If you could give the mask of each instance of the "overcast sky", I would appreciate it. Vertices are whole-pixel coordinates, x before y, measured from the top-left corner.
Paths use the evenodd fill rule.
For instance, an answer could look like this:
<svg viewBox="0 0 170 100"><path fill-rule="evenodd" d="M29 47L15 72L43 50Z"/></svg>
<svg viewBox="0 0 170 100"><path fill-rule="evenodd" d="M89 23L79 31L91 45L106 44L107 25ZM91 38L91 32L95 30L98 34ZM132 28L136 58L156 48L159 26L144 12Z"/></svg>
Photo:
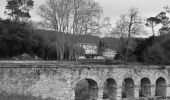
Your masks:
<svg viewBox="0 0 170 100"><path fill-rule="evenodd" d="M121 13L122 14L127 13L129 8L133 6L134 7L135 7L139 8L140 14L143 18L147 18L152 16L156 16L159 12L164 11L164 6L169 5L170 7L170 0L95 0L96 2L100 2L99 3L103 8L104 12L104 16L112 17L111 18L111 22L113 27L115 25L116 19L117 21ZM39 5L44 3L45 0L34 0L34 8L35 9L31 10L31 15L33 20L38 20L40 18L36 13L36 11ZM6 4L6 0L0 0L1 1L0 4L0 17L4 17L5 16L4 13L5 8Z"/></svg>

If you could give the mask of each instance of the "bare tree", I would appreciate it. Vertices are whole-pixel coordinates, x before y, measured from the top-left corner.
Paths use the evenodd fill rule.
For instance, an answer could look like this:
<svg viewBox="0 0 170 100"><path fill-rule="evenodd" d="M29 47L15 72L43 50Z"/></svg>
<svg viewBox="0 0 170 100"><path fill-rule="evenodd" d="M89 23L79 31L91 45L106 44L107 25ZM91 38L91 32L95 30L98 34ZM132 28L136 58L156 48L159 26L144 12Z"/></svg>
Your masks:
<svg viewBox="0 0 170 100"><path fill-rule="evenodd" d="M111 34L112 28L112 24L111 26L110 19L111 21L110 17L105 17L101 20L101 24L99 28L100 28L101 33L105 36L110 36Z"/></svg>
<svg viewBox="0 0 170 100"><path fill-rule="evenodd" d="M120 20L117 21L116 24L116 25L115 29L111 30L115 33L113 34L119 35L117 36L121 38L125 37L126 33L127 35L127 26L128 26L126 22L125 24L124 20L121 20L121 19L125 19L126 16L124 14L120 16Z"/></svg>
<svg viewBox="0 0 170 100"><path fill-rule="evenodd" d="M128 59L128 54L130 46L130 41L131 37L135 35L139 35L141 32L143 28L142 27L142 20L140 16L138 15L139 13L138 9L133 7L129 9L129 13L128 14L124 14L119 18L121 19L117 21L116 29L118 32L119 35L120 33L120 37L123 38L124 43L123 41L124 44L125 42L125 60L127 63Z"/></svg>
<svg viewBox="0 0 170 100"><path fill-rule="evenodd" d="M102 7L97 3L92 0L74 0L74 10L73 17L74 15L73 24L73 33L82 34L92 33L94 30L93 28L95 27L92 27L96 25L96 20L101 16L102 12Z"/></svg>
<svg viewBox="0 0 170 100"><path fill-rule="evenodd" d="M47 0L46 3L46 4L40 6L39 9L38 14L43 18L47 28L50 29L54 30L61 33L60 35L56 34L56 49L59 54L61 60L63 59L65 44L67 44L68 40L66 35L64 34L68 33L79 34L83 34L92 33L93 31L92 27L96 21L96 19L98 19L102 13L102 7L97 3L93 1L95 0Z"/></svg>
<svg viewBox="0 0 170 100"><path fill-rule="evenodd" d="M45 5L41 5L39 8L38 14L43 18L46 24L46 26L48 29L52 29L56 31L56 33L60 33L61 34L56 34L56 48L57 54L59 54L60 61L61 60L63 60L64 55L65 41L65 37L63 33L66 33L64 32L68 31L68 18L70 15L71 9L70 2L72 1L68 0L47 0Z"/></svg>

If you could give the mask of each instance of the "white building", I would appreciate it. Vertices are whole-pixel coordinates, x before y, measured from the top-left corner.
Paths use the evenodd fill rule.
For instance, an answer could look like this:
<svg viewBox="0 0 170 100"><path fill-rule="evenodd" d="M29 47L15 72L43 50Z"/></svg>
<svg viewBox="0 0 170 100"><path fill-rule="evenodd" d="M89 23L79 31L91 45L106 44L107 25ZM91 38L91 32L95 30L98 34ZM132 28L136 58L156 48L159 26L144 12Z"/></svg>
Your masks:
<svg viewBox="0 0 170 100"><path fill-rule="evenodd" d="M107 49L103 52L103 55L105 58L109 58L114 59L117 53L116 50Z"/></svg>
<svg viewBox="0 0 170 100"><path fill-rule="evenodd" d="M85 54L97 54L98 52L97 46L95 44L85 43L80 43L80 46L85 49Z"/></svg>

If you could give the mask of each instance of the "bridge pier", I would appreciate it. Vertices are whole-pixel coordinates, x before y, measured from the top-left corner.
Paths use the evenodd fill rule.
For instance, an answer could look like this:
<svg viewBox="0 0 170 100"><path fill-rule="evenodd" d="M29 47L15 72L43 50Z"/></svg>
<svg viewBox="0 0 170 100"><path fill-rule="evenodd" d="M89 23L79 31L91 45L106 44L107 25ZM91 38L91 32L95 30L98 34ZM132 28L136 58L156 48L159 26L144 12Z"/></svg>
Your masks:
<svg viewBox="0 0 170 100"><path fill-rule="evenodd" d="M169 97L170 97L170 85L168 83L166 91L166 96Z"/></svg>
<svg viewBox="0 0 170 100"><path fill-rule="evenodd" d="M71 96L70 100L75 100L75 90L73 88L70 92L70 96Z"/></svg>
<svg viewBox="0 0 170 100"><path fill-rule="evenodd" d="M118 87L120 88L117 88L117 95L116 100L121 100L122 98L122 87Z"/></svg>
<svg viewBox="0 0 170 100"><path fill-rule="evenodd" d="M155 95L156 86L155 85L151 85L151 97L154 97Z"/></svg>
<svg viewBox="0 0 170 100"><path fill-rule="evenodd" d="M96 100L103 100L103 88L99 87L98 92L98 99Z"/></svg>
<svg viewBox="0 0 170 100"><path fill-rule="evenodd" d="M139 92L140 86L135 86L134 91L134 96L135 98L139 98Z"/></svg>

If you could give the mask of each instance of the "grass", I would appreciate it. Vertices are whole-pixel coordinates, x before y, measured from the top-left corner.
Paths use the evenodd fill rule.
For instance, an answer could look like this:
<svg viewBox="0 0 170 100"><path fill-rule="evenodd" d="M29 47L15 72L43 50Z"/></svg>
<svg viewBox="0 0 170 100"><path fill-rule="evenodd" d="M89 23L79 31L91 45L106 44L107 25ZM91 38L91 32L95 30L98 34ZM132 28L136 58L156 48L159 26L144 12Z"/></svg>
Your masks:
<svg viewBox="0 0 170 100"><path fill-rule="evenodd" d="M43 99L41 97L37 97L29 95L23 95L13 94L1 93L0 96L0 100L56 100L54 99L49 98Z"/></svg>

